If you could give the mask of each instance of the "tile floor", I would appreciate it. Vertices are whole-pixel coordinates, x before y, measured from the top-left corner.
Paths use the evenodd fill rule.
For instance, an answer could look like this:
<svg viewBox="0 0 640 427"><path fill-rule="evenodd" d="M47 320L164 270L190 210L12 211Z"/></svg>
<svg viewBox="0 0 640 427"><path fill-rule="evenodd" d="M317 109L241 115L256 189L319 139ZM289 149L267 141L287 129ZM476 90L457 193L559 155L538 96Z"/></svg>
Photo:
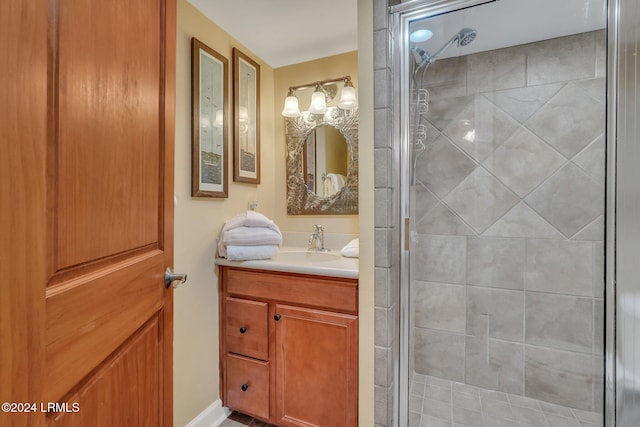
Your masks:
<svg viewBox="0 0 640 427"><path fill-rule="evenodd" d="M465 384L419 374L414 374L411 386L409 427L603 427L603 414L583 411L516 395L488 390Z"/></svg>
<svg viewBox="0 0 640 427"><path fill-rule="evenodd" d="M236 412L233 412L219 427L244 427L248 426L253 427L276 427L272 425L255 419L250 416Z"/></svg>

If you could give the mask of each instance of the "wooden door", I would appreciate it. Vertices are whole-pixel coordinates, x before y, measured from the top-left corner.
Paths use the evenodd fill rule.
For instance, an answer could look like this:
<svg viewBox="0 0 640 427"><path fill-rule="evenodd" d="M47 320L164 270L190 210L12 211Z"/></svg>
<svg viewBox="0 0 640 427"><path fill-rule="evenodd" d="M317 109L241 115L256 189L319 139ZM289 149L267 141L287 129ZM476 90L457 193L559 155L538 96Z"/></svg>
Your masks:
<svg viewBox="0 0 640 427"><path fill-rule="evenodd" d="M357 345L357 316L277 304L275 311L279 317L276 323L276 425L283 426L357 427L357 381L358 377L357 362L358 358Z"/></svg>
<svg viewBox="0 0 640 427"><path fill-rule="evenodd" d="M0 425L147 425L151 426L172 425L172 291L163 287L163 271L173 262L173 181L176 0L45 1L1 0L0 7L0 129L0 266L5 273L0 285L0 402L15 402L18 413L0 412Z"/></svg>

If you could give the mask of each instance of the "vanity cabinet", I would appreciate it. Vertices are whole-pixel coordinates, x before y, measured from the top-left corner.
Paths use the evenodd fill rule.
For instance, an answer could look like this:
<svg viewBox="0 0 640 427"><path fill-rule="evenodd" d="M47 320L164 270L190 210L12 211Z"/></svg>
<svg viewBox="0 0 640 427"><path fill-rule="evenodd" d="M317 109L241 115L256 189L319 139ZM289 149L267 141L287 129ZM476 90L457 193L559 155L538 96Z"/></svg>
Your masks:
<svg viewBox="0 0 640 427"><path fill-rule="evenodd" d="M358 348L357 279L337 278L220 266L219 275L220 326L221 396L225 406L279 426L357 427Z"/></svg>

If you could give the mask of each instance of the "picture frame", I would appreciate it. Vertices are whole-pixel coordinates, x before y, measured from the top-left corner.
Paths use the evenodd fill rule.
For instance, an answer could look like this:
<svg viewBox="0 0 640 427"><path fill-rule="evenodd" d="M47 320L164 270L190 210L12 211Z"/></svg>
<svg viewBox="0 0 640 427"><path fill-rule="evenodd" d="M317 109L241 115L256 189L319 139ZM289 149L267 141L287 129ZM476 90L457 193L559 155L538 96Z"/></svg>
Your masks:
<svg viewBox="0 0 640 427"><path fill-rule="evenodd" d="M260 178L260 65L237 48L233 48L233 62L234 66L233 89L234 133L233 139L234 161L234 181L239 182L259 184Z"/></svg>
<svg viewBox="0 0 640 427"><path fill-rule="evenodd" d="M228 118L229 114L228 77L228 60L223 56L193 36L191 40L192 90L192 197L228 198Z"/></svg>

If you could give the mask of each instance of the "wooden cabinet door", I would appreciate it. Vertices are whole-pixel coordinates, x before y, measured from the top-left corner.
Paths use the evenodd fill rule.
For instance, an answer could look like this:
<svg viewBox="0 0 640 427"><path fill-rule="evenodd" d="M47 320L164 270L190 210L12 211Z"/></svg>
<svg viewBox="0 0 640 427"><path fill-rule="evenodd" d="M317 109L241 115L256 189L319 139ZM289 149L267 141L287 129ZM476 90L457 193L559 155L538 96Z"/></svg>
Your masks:
<svg viewBox="0 0 640 427"><path fill-rule="evenodd" d="M3 271L0 292L0 402L36 403L34 413L0 413L0 425L172 426L172 290L164 289L163 272L173 261L173 196L176 0L43 1L1 0L0 5L0 45L4 46L0 66L0 130L2 149L0 156L1 207L0 222L0 259Z"/></svg>
<svg viewBox="0 0 640 427"><path fill-rule="evenodd" d="M281 426L357 427L357 353L357 316L283 305L276 305L275 311L276 341L276 423Z"/></svg>

